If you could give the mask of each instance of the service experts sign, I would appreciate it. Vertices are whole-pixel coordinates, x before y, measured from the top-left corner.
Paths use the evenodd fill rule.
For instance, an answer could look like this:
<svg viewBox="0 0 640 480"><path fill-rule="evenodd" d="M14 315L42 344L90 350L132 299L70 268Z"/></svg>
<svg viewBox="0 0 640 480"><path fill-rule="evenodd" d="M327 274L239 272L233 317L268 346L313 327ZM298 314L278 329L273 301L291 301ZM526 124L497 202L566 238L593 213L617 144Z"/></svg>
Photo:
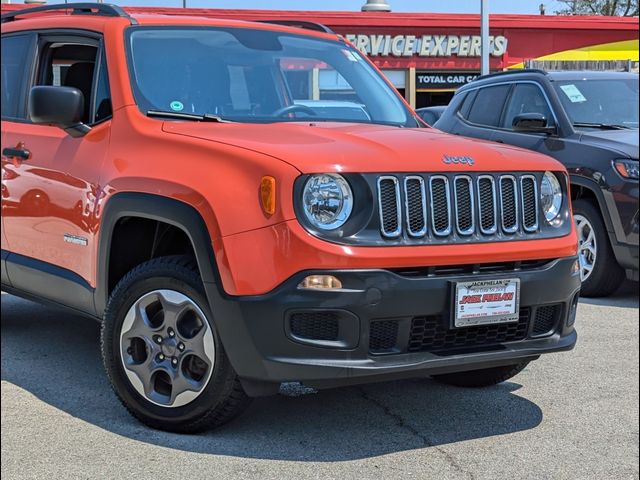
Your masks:
<svg viewBox="0 0 640 480"><path fill-rule="evenodd" d="M481 37L476 35L425 35L419 36L413 35L348 34L344 36L364 53L372 57L390 56L399 57L410 57L414 56L425 57L480 57L481 43ZM493 57L501 57L506 53L508 41L505 36L490 36L490 52Z"/></svg>

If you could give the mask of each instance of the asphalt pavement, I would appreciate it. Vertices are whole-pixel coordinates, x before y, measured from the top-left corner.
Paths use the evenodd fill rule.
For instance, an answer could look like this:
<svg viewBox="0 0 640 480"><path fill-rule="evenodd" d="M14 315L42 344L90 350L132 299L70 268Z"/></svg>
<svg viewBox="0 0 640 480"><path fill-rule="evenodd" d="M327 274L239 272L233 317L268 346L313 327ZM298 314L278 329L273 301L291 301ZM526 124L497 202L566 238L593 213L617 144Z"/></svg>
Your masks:
<svg viewBox="0 0 640 480"><path fill-rule="evenodd" d="M99 352L99 325L50 307L41 306L3 293L1 323L1 469L2 479L237 479L638 479L638 469L638 283L627 283L615 296L605 299L580 301L577 324L579 336L576 350L542 357L509 382L483 390L469 390L439 385L426 378L315 392L296 385L286 385L278 396L255 400L247 412L224 428L201 435L179 435L150 430L129 416L112 393L102 369Z"/></svg>

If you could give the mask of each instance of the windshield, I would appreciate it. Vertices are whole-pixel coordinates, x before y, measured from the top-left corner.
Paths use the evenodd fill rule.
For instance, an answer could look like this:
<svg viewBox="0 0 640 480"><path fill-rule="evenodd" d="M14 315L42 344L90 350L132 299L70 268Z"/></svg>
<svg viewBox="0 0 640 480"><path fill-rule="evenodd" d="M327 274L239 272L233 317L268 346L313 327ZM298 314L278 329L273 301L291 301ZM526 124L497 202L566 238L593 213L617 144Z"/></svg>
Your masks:
<svg viewBox="0 0 640 480"><path fill-rule="evenodd" d="M134 94L142 112L155 111L202 115L216 115L222 119L240 122L335 121L388 124L402 126L416 126L416 122L397 94L356 50L343 43L280 32L236 28L160 27L142 27L128 30L128 54Z"/></svg>
<svg viewBox="0 0 640 480"><path fill-rule="evenodd" d="M559 97L572 123L587 128L589 124L604 126L610 126L632 128L638 128L639 124L638 106L639 96L638 79L623 78L619 79L586 80L557 81L553 83Z"/></svg>

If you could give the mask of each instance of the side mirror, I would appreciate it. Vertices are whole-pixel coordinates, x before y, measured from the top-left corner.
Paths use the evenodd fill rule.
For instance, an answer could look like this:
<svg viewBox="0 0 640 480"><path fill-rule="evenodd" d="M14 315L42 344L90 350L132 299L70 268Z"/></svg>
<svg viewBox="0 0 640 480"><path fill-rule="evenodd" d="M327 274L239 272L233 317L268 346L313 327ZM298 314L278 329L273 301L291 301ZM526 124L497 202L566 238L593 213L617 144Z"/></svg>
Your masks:
<svg viewBox="0 0 640 480"><path fill-rule="evenodd" d="M81 91L75 88L58 86L36 86L31 89L29 97L29 116L33 123L40 124L54 125L64 130L72 137L81 137L90 131L90 127L81 122L84 112L84 97Z"/></svg>
<svg viewBox="0 0 640 480"><path fill-rule="evenodd" d="M547 126L547 117L540 113L524 113L515 116L512 123L513 130L517 132L526 133L543 133L551 135L557 133L557 128L554 126Z"/></svg>

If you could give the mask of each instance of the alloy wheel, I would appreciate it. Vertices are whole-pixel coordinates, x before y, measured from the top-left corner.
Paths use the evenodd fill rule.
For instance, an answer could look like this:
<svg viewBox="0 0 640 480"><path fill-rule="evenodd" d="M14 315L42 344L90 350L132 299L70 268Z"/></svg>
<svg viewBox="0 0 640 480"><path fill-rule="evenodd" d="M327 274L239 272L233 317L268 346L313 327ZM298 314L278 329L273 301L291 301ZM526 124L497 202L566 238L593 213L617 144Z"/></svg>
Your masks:
<svg viewBox="0 0 640 480"><path fill-rule="evenodd" d="M165 407L180 407L193 401L203 392L211 376L215 360L215 348L212 330L204 314L194 301L182 293L171 290L155 290L144 295L135 302L128 311L122 325L120 337L121 362L128 379L137 392L152 403Z"/></svg>
<svg viewBox="0 0 640 480"><path fill-rule="evenodd" d="M578 239L578 257L580 265L580 274L582 282L586 281L592 273L597 259L597 243L593 227L587 218L577 213L574 217L576 224Z"/></svg>

